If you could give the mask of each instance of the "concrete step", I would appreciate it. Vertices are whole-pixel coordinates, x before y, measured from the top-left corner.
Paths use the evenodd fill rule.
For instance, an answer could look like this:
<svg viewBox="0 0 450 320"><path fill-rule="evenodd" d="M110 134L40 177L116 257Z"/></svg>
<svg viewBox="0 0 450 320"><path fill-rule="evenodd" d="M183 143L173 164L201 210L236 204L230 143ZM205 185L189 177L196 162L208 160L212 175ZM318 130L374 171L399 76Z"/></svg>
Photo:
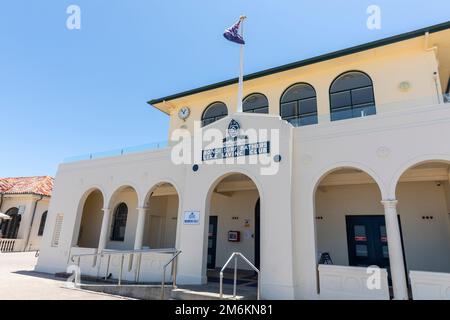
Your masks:
<svg viewBox="0 0 450 320"><path fill-rule="evenodd" d="M200 287L198 290L185 289L181 288L171 290L171 298L174 300L221 300L219 293L214 293L212 292L202 291ZM222 300L244 300L244 296L237 295L235 299L233 299L233 295L224 295Z"/></svg>

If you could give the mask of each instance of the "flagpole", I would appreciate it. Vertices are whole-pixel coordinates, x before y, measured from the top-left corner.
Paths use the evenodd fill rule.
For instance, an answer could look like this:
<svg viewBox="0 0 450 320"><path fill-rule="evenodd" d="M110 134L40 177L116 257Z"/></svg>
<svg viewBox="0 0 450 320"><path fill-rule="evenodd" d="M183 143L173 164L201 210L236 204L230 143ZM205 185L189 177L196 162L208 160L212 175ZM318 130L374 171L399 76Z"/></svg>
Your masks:
<svg viewBox="0 0 450 320"><path fill-rule="evenodd" d="M243 82L244 62L244 46L242 43L240 46L240 69L238 87L237 108L237 112L243 112L242 104L243 96ZM240 17L241 25L241 36L243 39L243 27L244 21L246 18L246 16L242 16Z"/></svg>

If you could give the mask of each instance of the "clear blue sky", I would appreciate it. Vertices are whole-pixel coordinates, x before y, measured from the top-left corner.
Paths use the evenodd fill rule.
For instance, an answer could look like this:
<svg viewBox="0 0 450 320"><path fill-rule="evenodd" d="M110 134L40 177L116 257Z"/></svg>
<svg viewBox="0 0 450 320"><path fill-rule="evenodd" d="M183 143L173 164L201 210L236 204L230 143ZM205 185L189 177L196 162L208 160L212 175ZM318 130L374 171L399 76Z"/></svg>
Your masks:
<svg viewBox="0 0 450 320"><path fill-rule="evenodd" d="M230 26L242 12L249 16L246 25L246 59L245 72L249 73L450 20L450 0L318 0L314 1L292 0L230 0L226 1L194 0L128 0L51 0L2 0L0 4L0 122L2 133L0 147L0 176L55 175L58 165L65 157L92 152L167 140L168 117L146 104L147 100L238 76L238 46L225 40L222 36L224 28ZM382 12L382 30L370 30L366 28L366 8L371 4L380 5ZM67 30L66 25L66 9L72 3L81 7L81 30Z"/></svg>

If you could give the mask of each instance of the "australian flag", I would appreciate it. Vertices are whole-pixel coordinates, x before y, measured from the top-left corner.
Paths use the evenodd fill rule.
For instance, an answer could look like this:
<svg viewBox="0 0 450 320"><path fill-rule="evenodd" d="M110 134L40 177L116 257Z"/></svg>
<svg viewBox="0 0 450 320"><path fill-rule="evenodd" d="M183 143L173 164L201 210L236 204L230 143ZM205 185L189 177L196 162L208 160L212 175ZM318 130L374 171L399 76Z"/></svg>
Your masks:
<svg viewBox="0 0 450 320"><path fill-rule="evenodd" d="M238 33L241 21L240 19L239 21L235 23L232 27L226 29L223 35L227 40L240 44L245 44L245 42L242 36Z"/></svg>

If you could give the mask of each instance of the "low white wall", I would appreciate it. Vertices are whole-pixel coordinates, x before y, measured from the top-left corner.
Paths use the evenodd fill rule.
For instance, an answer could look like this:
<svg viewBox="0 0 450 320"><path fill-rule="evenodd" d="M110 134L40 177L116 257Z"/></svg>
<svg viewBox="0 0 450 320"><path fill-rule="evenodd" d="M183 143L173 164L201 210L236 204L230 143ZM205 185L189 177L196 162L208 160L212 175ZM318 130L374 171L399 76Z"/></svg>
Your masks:
<svg viewBox="0 0 450 320"><path fill-rule="evenodd" d="M23 251L24 247L24 240L22 239L0 239L0 252L18 252Z"/></svg>
<svg viewBox="0 0 450 320"><path fill-rule="evenodd" d="M320 291L320 299L329 300L388 300L390 299L386 269L380 269L381 283L380 289L369 289L366 282L371 275L366 272L366 268L330 265L319 265L318 269L319 273Z"/></svg>
<svg viewBox="0 0 450 320"><path fill-rule="evenodd" d="M411 283L412 295L414 300L450 300L450 274L448 273L427 272L417 271L410 271L409 275Z"/></svg>
<svg viewBox="0 0 450 320"><path fill-rule="evenodd" d="M118 254L111 255L108 268L108 255L104 255L101 260L96 262L94 256L89 256L81 257L80 262L80 267L81 275L95 276L104 277L111 273L114 280L119 278L122 261L122 255ZM153 252L142 254L142 258L139 275L139 282L161 282L162 278L164 265L169 261L172 256L172 253L161 253ZM138 264L138 256L136 255L132 256L128 254L124 255L122 274L122 280L135 282L137 269ZM71 251L71 255L84 254L94 254L98 249L73 247ZM171 281L171 265L168 265L166 272L166 281ZM73 263L71 259L69 263L70 264L78 265L78 259L76 256Z"/></svg>

